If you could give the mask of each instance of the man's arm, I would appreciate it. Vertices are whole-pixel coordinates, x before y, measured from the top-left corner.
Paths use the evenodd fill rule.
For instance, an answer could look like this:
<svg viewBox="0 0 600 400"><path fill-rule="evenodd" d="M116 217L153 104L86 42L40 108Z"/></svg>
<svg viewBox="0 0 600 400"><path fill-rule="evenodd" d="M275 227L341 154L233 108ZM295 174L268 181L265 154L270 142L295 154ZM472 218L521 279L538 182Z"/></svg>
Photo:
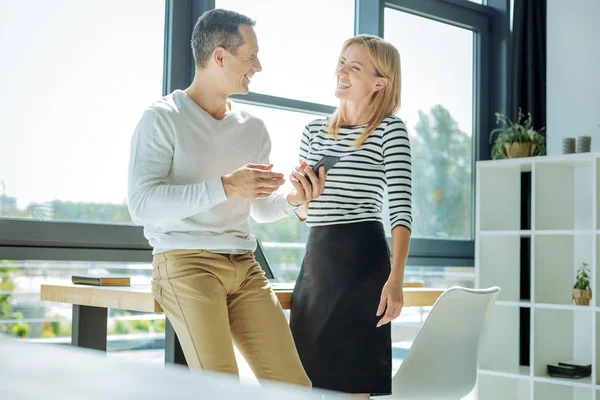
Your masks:
<svg viewBox="0 0 600 400"><path fill-rule="evenodd" d="M166 184L167 177L171 168L174 152L174 144L173 133L170 128L154 110L148 109L138 124L131 143L128 184L129 210L134 221L138 223L147 221L154 222L183 219L205 211L227 200L221 177L191 184L180 185Z"/></svg>
<svg viewBox="0 0 600 400"><path fill-rule="evenodd" d="M154 110L147 110L138 125L132 140L129 170L129 208L131 216L136 223L180 220L208 210L230 198L267 198L284 183L283 175L271 172L269 166L254 164L248 164L225 176L190 184L180 185L166 184L167 177L172 165L174 150L173 132Z"/></svg>

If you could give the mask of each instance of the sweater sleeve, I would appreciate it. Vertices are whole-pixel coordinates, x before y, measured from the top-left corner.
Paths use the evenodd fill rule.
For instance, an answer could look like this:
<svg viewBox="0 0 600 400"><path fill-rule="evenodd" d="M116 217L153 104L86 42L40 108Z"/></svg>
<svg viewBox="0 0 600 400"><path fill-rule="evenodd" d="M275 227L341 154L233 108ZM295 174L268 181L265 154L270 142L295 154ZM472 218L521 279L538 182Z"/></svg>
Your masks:
<svg viewBox="0 0 600 400"><path fill-rule="evenodd" d="M250 214L256 222L261 223L273 222L292 214L296 207L292 206L287 200L287 195L289 191L284 184L275 192L266 198L252 200ZM270 164L271 141L266 127L263 128L263 148L260 163L263 164Z"/></svg>
<svg viewBox="0 0 600 400"><path fill-rule="evenodd" d="M383 134L382 145L384 168L387 182L389 202L390 222L392 231L396 226L404 226L411 231L412 219L412 170L410 142L406 127L401 119L394 117L388 124Z"/></svg>
<svg viewBox="0 0 600 400"><path fill-rule="evenodd" d="M184 219L205 211L227 200L220 177L214 179L191 184L179 185L167 184L174 154L174 133L170 127L159 115L155 110L147 109L136 127L131 143L128 180L128 206L133 221L139 224L171 221Z"/></svg>

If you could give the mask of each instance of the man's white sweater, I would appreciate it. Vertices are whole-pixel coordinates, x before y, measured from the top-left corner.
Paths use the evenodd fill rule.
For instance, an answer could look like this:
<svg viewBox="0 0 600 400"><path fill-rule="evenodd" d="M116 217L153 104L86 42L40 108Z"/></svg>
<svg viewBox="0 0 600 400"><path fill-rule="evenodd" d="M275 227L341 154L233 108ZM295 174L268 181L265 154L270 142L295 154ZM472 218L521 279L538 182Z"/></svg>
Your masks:
<svg viewBox="0 0 600 400"><path fill-rule="evenodd" d="M248 163L268 164L271 147L269 136L263 121L238 108L232 101L231 111L223 120L216 120L179 89L155 103L146 110L138 124L132 139L129 166L129 211L134 222L144 226L144 233L155 254L170 250L185 249L194 249L225 253L238 253L256 249L256 241L250 232L249 214L258 222L271 222L291 214L294 208L288 203L284 192L278 192L265 199L227 199L223 187L221 177Z"/></svg>

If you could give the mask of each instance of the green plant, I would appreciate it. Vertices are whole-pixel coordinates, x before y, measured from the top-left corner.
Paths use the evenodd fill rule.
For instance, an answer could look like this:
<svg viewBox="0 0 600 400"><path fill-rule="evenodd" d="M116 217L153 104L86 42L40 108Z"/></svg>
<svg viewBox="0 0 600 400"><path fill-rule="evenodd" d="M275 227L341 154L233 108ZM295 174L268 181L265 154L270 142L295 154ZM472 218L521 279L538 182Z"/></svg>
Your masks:
<svg viewBox="0 0 600 400"><path fill-rule="evenodd" d="M152 326L152 321L144 320L134 320L133 322L132 320L133 330L135 332L150 332L150 330Z"/></svg>
<svg viewBox="0 0 600 400"><path fill-rule="evenodd" d="M8 261L4 260L0 260L0 292L9 292L4 294L0 294L0 319L5 320L9 320L14 319L19 320L23 318L22 314L13 312L12 304L9 299L16 288L16 284L11 277L11 272L18 270ZM29 325L26 323L18 323L13 325L5 324L0 324L0 333L5 333L12 332L15 337L28 337L29 333Z"/></svg>
<svg viewBox="0 0 600 400"><path fill-rule="evenodd" d="M50 329L43 330L40 336L42 338L55 338L56 336L54 332Z"/></svg>
<svg viewBox="0 0 600 400"><path fill-rule="evenodd" d="M130 321L122 320L117 320L115 323L113 332L110 333L117 334L128 334L132 333L133 329L131 324Z"/></svg>
<svg viewBox="0 0 600 400"><path fill-rule="evenodd" d="M523 120L524 114L519 107L517 122L513 122L510 118L503 113L496 113L496 122L504 125L503 127L497 128L491 131L490 136L490 144L494 135L498 134L492 149L492 159L499 159L506 158L505 144L518 143L531 143L536 145L531 156L539 156L546 155L546 138L541 134L545 128L541 128L538 132L532 127L532 118L531 113L527 113L527 119Z"/></svg>
<svg viewBox="0 0 600 400"><path fill-rule="evenodd" d="M56 321L47 321L43 323L41 329L42 333L42 337L67 337L71 335L72 326L71 322L65 322L58 320ZM55 318L57 319L61 317L55 314L46 315L47 318ZM46 334L46 336L43 335Z"/></svg>
<svg viewBox="0 0 600 400"><path fill-rule="evenodd" d="M573 288L583 290L591 290L590 281L590 272L587 263L583 263L579 269L576 277L576 281Z"/></svg>
<svg viewBox="0 0 600 400"><path fill-rule="evenodd" d="M154 332L165 332L166 322L167 321L163 318L157 320L155 320L153 324Z"/></svg>
<svg viewBox="0 0 600 400"><path fill-rule="evenodd" d="M18 324L14 324L11 328L11 330L16 337L21 338L28 338L30 329L28 324L24 323L16 323Z"/></svg>

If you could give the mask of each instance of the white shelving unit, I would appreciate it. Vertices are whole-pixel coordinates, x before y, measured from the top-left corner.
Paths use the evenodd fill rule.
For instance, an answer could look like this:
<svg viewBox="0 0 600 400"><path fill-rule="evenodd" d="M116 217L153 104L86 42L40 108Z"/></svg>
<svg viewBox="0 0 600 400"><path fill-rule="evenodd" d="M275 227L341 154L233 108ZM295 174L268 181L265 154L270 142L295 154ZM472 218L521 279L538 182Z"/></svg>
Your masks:
<svg viewBox="0 0 600 400"><path fill-rule="evenodd" d="M600 153L570 155L478 162L476 190L476 287L500 286L502 290L490 321L481 355L478 379L478 400L510 399L524 400L600 400L600 302L598 298L600 291L600 257L598 253L600 241ZM592 363L591 378L575 380L554 378L547 374L547 364L572 359ZM589 263L591 271L593 296L590 306L575 306L570 297L577 269L583 262ZM529 280L521 284L522 277Z"/></svg>

